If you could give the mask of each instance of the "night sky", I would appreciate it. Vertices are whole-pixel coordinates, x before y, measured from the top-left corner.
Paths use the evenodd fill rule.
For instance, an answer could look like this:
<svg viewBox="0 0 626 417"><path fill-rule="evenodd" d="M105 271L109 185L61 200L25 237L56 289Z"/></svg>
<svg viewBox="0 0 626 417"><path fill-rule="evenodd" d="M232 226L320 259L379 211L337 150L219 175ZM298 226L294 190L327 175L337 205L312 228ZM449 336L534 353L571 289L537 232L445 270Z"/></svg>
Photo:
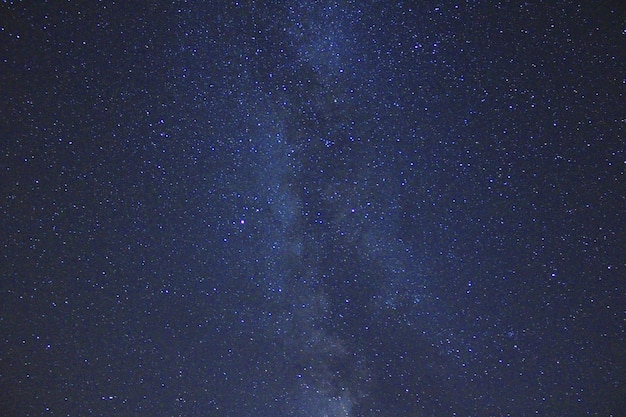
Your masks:
<svg viewBox="0 0 626 417"><path fill-rule="evenodd" d="M26 2L4 1L0 9L0 416L153 416L277 417L528 416L623 416L626 409L626 14L618 2L297 1Z"/></svg>

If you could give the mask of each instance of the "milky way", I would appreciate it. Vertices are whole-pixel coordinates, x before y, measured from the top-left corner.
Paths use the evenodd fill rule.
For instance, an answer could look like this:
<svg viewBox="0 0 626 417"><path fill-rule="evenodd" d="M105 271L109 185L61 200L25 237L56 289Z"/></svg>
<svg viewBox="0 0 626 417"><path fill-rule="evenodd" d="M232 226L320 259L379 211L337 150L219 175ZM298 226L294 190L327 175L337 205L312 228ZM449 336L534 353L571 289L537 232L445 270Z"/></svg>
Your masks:
<svg viewBox="0 0 626 417"><path fill-rule="evenodd" d="M626 396L624 354L624 183L624 76L626 72L624 24L617 1L578 5L569 3L337 2L158 2L154 4L27 4L5 1L0 8L1 168L0 407L7 415L286 416L545 415L622 415Z"/></svg>

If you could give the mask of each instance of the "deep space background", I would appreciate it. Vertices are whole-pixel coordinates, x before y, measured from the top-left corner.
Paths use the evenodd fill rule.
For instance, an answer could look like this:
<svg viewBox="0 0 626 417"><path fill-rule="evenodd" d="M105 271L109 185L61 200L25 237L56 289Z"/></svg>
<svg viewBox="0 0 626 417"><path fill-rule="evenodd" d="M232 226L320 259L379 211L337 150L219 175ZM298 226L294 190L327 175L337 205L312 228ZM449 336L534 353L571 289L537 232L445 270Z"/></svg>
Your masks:
<svg viewBox="0 0 626 417"><path fill-rule="evenodd" d="M0 416L344 416L626 416L626 151L626 14L622 2L519 1L216 1L1 2L0 10Z"/></svg>

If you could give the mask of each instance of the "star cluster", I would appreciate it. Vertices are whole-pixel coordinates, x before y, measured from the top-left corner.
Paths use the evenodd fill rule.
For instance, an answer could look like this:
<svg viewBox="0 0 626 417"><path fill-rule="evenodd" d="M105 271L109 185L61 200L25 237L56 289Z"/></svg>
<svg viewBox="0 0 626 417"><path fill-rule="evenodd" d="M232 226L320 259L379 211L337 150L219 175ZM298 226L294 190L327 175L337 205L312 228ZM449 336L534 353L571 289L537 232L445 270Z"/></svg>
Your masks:
<svg viewBox="0 0 626 417"><path fill-rule="evenodd" d="M625 20L616 1L590 5L567 2L339 2L317 1L130 2L31 4L7 1L0 7L1 169L0 408L8 415L361 416L436 415L619 415L625 410L626 244L624 231L626 44Z"/></svg>

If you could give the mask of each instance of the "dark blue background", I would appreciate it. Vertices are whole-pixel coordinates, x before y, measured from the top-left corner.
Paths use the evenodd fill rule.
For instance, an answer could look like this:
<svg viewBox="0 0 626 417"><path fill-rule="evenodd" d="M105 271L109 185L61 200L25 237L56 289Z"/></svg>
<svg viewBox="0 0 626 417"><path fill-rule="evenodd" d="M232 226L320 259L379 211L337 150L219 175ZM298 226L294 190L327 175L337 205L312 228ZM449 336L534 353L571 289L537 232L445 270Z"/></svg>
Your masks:
<svg viewBox="0 0 626 417"><path fill-rule="evenodd" d="M626 315L625 167L626 17L616 2L331 2L323 0L295 2L45 2L4 2L0 7L0 211L0 407L3 415L289 416L542 415L623 415L626 395L625 325Z"/></svg>

